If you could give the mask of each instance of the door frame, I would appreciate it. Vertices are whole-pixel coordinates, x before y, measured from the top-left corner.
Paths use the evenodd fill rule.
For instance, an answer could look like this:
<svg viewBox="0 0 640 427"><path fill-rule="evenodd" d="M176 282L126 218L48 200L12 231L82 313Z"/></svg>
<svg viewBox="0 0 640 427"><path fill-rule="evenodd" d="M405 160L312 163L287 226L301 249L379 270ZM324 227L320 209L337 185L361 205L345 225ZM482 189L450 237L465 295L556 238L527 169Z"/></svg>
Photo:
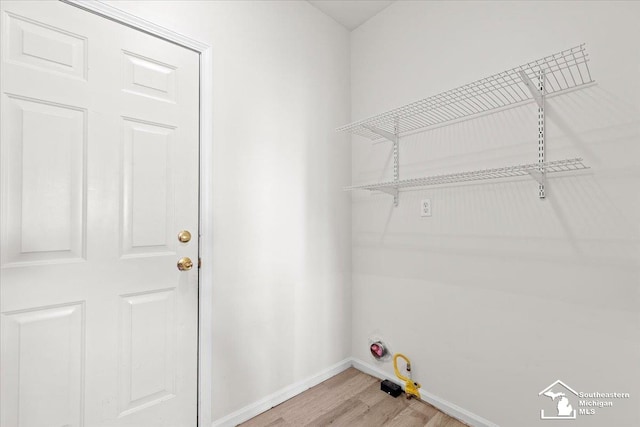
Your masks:
<svg viewBox="0 0 640 427"><path fill-rule="evenodd" d="M100 16L194 51L199 54L199 166L199 257L204 260L199 269L198 318L198 346L197 389L198 427L212 426L212 390L213 330L212 326L213 312L213 268L212 264L213 244L213 173L212 169L213 159L213 122L212 117L213 95L213 74L212 47L205 43L191 38L97 0L58 0L64 3L71 5Z"/></svg>

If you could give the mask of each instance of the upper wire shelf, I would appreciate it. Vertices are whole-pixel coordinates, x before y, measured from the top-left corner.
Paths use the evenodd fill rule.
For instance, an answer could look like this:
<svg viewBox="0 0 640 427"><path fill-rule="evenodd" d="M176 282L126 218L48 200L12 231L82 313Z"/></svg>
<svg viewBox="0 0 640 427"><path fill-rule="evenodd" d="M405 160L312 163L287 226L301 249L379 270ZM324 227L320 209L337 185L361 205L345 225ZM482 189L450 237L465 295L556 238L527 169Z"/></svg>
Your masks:
<svg viewBox="0 0 640 427"><path fill-rule="evenodd" d="M402 188L420 187L490 179L524 176L530 176L540 182L541 178L541 171L547 174L552 173L574 171L590 168L584 164L582 158L575 158L548 162L519 165L497 168L447 174L443 174L402 180L352 186L343 188L346 190L375 190L387 192L392 192Z"/></svg>
<svg viewBox="0 0 640 427"><path fill-rule="evenodd" d="M532 95L523 78L523 73L531 80L537 79L541 72L545 75L544 95L548 95L585 85L593 82L588 65L588 55L583 44L577 46L465 85L412 103L375 116L340 127L335 130L348 132L374 140L380 139L381 135L371 130L379 129L390 134L401 135L436 125L445 123L532 100Z"/></svg>

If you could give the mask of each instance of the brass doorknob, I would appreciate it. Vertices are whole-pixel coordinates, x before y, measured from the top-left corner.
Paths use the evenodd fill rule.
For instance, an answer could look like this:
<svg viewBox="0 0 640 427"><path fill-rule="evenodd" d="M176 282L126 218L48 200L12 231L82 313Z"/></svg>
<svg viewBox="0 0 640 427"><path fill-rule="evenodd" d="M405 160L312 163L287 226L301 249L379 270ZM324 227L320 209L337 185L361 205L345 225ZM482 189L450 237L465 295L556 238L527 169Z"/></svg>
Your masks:
<svg viewBox="0 0 640 427"><path fill-rule="evenodd" d="M180 271L186 271L190 270L193 266L193 263L191 259L187 257L183 257L178 261L177 266Z"/></svg>
<svg viewBox="0 0 640 427"><path fill-rule="evenodd" d="M186 243L190 241L192 236L190 232L186 230L182 230L178 235L178 240L183 243Z"/></svg>

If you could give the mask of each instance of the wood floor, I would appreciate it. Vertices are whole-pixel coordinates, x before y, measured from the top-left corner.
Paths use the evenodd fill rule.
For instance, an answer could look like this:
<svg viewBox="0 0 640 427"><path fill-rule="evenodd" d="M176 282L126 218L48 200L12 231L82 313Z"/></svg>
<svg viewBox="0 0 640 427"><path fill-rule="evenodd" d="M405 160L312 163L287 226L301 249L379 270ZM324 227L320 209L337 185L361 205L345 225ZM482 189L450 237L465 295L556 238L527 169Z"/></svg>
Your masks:
<svg viewBox="0 0 640 427"><path fill-rule="evenodd" d="M461 422L442 413L432 406L414 399L407 400L403 394L397 398L393 398L380 390L380 380L349 367L349 369L293 398L242 424L241 427L327 426L372 427L384 426L393 427L468 427Z"/></svg>

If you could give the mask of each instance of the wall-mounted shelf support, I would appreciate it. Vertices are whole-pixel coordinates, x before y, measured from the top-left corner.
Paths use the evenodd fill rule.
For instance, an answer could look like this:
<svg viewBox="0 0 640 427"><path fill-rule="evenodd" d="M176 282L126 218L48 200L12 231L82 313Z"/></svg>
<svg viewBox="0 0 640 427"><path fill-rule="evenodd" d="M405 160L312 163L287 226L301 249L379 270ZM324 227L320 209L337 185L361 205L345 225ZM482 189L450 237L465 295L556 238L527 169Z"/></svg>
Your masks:
<svg viewBox="0 0 640 427"><path fill-rule="evenodd" d="M363 127L376 134L390 141L391 142L395 142L397 139L397 135L393 133L385 131L385 130L377 128L373 126L367 125L363 125Z"/></svg>
<svg viewBox="0 0 640 427"><path fill-rule="evenodd" d="M397 201L399 193L399 189L392 187L382 187L384 188L371 189L371 191L379 191L392 195L394 198L394 203L396 207L397 205Z"/></svg>
<svg viewBox="0 0 640 427"><path fill-rule="evenodd" d="M540 86L535 85L529 77L524 71L520 71L519 74L527 88L531 93L534 99L540 108L543 108L543 101L544 93ZM545 74L542 71L541 74Z"/></svg>
<svg viewBox="0 0 640 427"><path fill-rule="evenodd" d="M399 181L399 141L400 139L398 133L398 120L396 119L394 126L394 133L389 132L369 125L364 125L362 126L375 134L379 135L392 143L393 157L393 176L395 182ZM394 196L394 206L398 207L399 201L399 193L397 189L387 189L381 190Z"/></svg>
<svg viewBox="0 0 640 427"><path fill-rule="evenodd" d="M545 175L538 170L528 170L527 173L536 181L537 181L540 186L544 186L545 180Z"/></svg>
<svg viewBox="0 0 640 427"><path fill-rule="evenodd" d="M545 75L543 70L540 70L538 79L539 81L538 90L539 94L539 101L537 98L538 106L538 162L540 165L539 172L541 176L541 182L539 182L539 199L546 199L545 185L546 187L546 172L544 166L546 160L545 151L545 100L544 91Z"/></svg>
<svg viewBox="0 0 640 427"><path fill-rule="evenodd" d="M545 117L544 108L545 98L544 87L545 75L543 70L538 71L538 85L535 85L529 77L524 71L520 71L519 73L524 83L532 95L538 106L538 162L543 165L545 161L545 134L544 130L545 126ZM545 192L546 176L543 166L539 170L535 175L530 171L531 176L539 182L539 198L543 200L546 196Z"/></svg>
<svg viewBox="0 0 640 427"><path fill-rule="evenodd" d="M394 164L393 166L394 174L393 176L396 183L399 181L399 140L400 142L399 133L399 119L396 119L394 123L394 133L395 137L393 143L393 160ZM397 207L399 203L399 193L396 187L394 197L394 206Z"/></svg>
<svg viewBox="0 0 640 427"><path fill-rule="evenodd" d="M547 162L545 154L545 98L551 94L555 95L575 88L584 87L593 83L588 65L588 54L582 44L471 83L341 127L337 129L367 138L374 141L385 139L393 143L394 181L381 183L346 187L345 190L361 189L382 191L394 196L394 205L398 207L398 195L401 188L444 184L456 182L518 176L531 176L539 185L538 198L545 199L546 178L548 173L571 171L588 168L579 158ZM399 180L399 145L400 137L498 110L522 105L533 100L538 104L538 163L475 171L403 180Z"/></svg>

